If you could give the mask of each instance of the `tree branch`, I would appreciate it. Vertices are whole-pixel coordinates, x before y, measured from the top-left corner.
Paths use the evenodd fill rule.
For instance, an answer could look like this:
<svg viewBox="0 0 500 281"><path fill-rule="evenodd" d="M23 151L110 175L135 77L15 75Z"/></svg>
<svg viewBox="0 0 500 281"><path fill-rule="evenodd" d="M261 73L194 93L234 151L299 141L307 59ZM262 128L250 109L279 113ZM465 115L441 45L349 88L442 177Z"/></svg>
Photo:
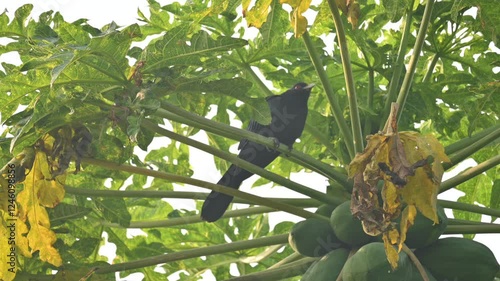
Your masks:
<svg viewBox="0 0 500 281"><path fill-rule="evenodd" d="M454 177L442 182L440 186L439 193L441 193L450 189L476 176L499 164L500 164L500 154L481 163L474 167L470 168L466 170Z"/></svg>
<svg viewBox="0 0 500 281"><path fill-rule="evenodd" d="M179 122L217 134L235 140L240 140L244 138L281 152L289 157L286 158L306 168L310 169L338 182L345 186L352 185L352 181L348 180L346 175L333 170L331 166L311 157L312 156L294 150L290 150L286 145L281 144L277 147L273 140L252 132L232 127L228 125L210 120L206 118L192 113L168 103L162 103L162 105L166 110L159 108L154 115L174 121Z"/></svg>
<svg viewBox="0 0 500 281"><path fill-rule="evenodd" d="M327 196L326 194L297 183L262 168L240 158L232 154L215 148L197 141L175 133L163 128L161 128L157 125L145 119L141 125L150 130L159 134L194 147L231 162L236 165L248 171L256 174L277 183L287 187L290 189L318 200L330 204L336 204L343 200L339 198L335 198L331 196Z"/></svg>
<svg viewBox="0 0 500 281"><path fill-rule="evenodd" d="M249 249L269 246L288 243L288 234L283 234L274 236L258 238L250 240L240 241L218 245L187 250L183 251L154 256L130 262L120 263L98 268L95 273L100 274L134 269L139 268L186 259L212 255L238 251Z"/></svg>
<svg viewBox="0 0 500 281"><path fill-rule="evenodd" d="M136 174L140 174L157 178L159 178L175 182L179 182L193 185L213 190L233 196L243 198L256 204L270 207L288 212L304 218L315 217L321 219L328 219L326 217L306 211L300 208L278 202L271 199L264 198L224 186L175 174L147 169L123 164L119 164L107 161L90 158L83 158L82 162L98 166L104 167L111 170L124 171Z"/></svg>
<svg viewBox="0 0 500 281"><path fill-rule="evenodd" d="M420 26L414 46L412 55L410 59L409 65L401 87L399 93L398 97L396 102L400 105L400 109L398 112L398 120L402 114L408 94L410 89L417 65L425 39L432 12L433 7L435 0L428 0L426 5Z"/></svg>
<svg viewBox="0 0 500 281"><path fill-rule="evenodd" d="M328 77L324 68L321 62L321 58L314 47L313 43L307 31L302 35L302 37L316 72L318 75L322 84L331 107L333 111L333 116L335 120L338 125L343 137L349 153L351 160L355 154L354 149L352 132L349 130L348 126L343 117L342 111L339 105L338 99L336 98L332 87L329 81Z"/></svg>
<svg viewBox="0 0 500 281"><path fill-rule="evenodd" d="M353 75L345 32L338 8L335 0L327 0L332 14L334 23L336 28L336 33L338 40L344 73L344 77L346 82L346 91L348 96L350 111L351 126L354 144L355 153L359 153L363 151L364 145L364 141L362 135L361 124L359 114Z"/></svg>

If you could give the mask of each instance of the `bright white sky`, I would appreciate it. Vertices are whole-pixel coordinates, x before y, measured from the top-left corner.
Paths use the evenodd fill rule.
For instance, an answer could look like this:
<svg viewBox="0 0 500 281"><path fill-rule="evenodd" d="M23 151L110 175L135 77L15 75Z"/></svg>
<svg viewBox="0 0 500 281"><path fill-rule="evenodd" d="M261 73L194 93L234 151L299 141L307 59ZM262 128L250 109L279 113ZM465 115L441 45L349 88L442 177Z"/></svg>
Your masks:
<svg viewBox="0 0 500 281"><path fill-rule="evenodd" d="M0 11L8 10L10 16L19 7L30 2L34 7L32 15L36 20L40 13L50 10L59 11L68 22L83 18L89 19L89 24L99 28L113 21L122 27L137 22L137 10L139 9L148 16L147 0L128 1L116 0L88 0L84 1L56 0L35 1L19 0L17 1L1 1L0 6ZM193 177L212 182L217 182L221 175L213 165L212 156L196 149L190 149L190 161L194 171ZM252 183L259 178L254 176L242 184L241 190L257 194L265 194L270 197L300 197L302 196L282 187L269 188L269 185L251 189ZM313 173L300 173L291 175L291 179L310 187L325 192L327 182L325 178ZM481 234L474 239L487 245L495 254L500 261L500 234ZM278 222L285 220L298 221L302 219L293 215L278 212L270 214L271 228ZM190 200L168 200L176 208L194 209L194 202ZM464 193L453 189L440 195L439 199L455 200ZM20 63L19 58L12 54L0 56L0 62ZM111 258L110 263L115 255L115 246L109 245L99 252ZM202 188L178 185L175 190L208 191ZM141 280L142 274L137 273L120 280L117 274L117 280L128 281ZM207 143L206 133L201 132L193 137L199 141ZM154 148L165 144L166 139L154 141L150 147ZM476 165L473 160L469 160L460 168L463 169ZM204 276L204 280L210 281L215 279L211 273L207 272ZM456 175L458 170L445 174L445 179ZM241 122L233 120L231 126L241 127ZM178 274L171 275L168 280L178 280ZM144 152L137 148L136 154L144 156ZM483 216L483 221L490 222L490 216ZM160 0L160 4L166 4L173 1ZM236 146L232 146L230 151L236 154ZM131 231L129 235L136 235L142 232ZM451 210L446 210L447 216L452 217ZM237 269L233 268L233 274L237 274ZM307 16L314 17L316 13L312 13ZM216 112L214 107L211 112ZM0 40L0 44L5 43Z"/></svg>

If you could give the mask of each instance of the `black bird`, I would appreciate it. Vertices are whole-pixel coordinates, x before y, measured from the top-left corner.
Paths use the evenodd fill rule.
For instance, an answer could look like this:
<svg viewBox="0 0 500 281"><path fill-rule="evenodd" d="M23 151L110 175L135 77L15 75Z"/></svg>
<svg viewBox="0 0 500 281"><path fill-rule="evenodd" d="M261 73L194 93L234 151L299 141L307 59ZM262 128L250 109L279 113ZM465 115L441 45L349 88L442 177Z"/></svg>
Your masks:
<svg viewBox="0 0 500 281"><path fill-rule="evenodd" d="M251 119L247 130L268 137L272 138L277 142L287 145L291 149L296 139L300 137L303 131L308 112L307 102L312 88L314 84L308 85L302 82L296 84L290 89L280 95L269 96L267 99L271 114L271 123L268 125L263 125ZM242 139L238 147L240 150L238 157L260 167L266 167L281 153L246 139ZM234 197L227 194L212 191L206 199L201 210L201 218L206 221L213 222L219 219L224 213ZM238 189L241 183L252 175L252 173L233 164L232 164L219 181L218 184Z"/></svg>

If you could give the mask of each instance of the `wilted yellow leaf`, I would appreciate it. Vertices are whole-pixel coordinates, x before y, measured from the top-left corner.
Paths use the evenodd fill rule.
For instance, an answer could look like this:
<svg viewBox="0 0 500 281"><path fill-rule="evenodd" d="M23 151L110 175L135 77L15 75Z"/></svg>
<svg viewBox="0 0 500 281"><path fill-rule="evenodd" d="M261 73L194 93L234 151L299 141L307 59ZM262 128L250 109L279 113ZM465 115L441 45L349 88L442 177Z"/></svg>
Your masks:
<svg viewBox="0 0 500 281"><path fill-rule="evenodd" d="M443 172L442 162L450 161L444 153L444 149L438 141L432 136L423 136L416 132L397 132L397 105L393 104L391 113L382 133L368 137L368 143L363 153L356 155L349 167L349 176L354 178L354 185L351 200L351 210L354 216L358 217L362 222L365 232L372 235L383 233L383 236L388 258L393 266L397 266L397 261L394 257L394 244L401 250L409 227L412 225L418 209L426 217L438 222L436 211L437 194ZM378 191L377 184L380 180L384 181L381 193L383 203L381 207L378 201ZM406 206L401 219L401 224L398 231L395 226L395 221L401 213L402 206Z"/></svg>
<svg viewBox="0 0 500 281"><path fill-rule="evenodd" d="M290 20L294 30L295 37L297 38L304 34L307 29L307 20L302 14L309 9L312 0L280 0L280 4L287 4L291 6L293 10L290 13Z"/></svg>
<svg viewBox="0 0 500 281"><path fill-rule="evenodd" d="M361 173L366 169L366 165L371 161L374 154L377 149L379 149L381 144L387 140L387 137L382 135L376 134L378 135L371 135L367 136L367 145L363 153L357 153L356 155L349 165L348 172L349 178L353 178L356 174Z"/></svg>
<svg viewBox="0 0 500 281"><path fill-rule="evenodd" d="M17 202L20 206L19 219L19 234L27 233L27 240L20 241L23 253L27 252L26 243L31 253L39 251L40 259L59 267L62 263L62 259L56 249L52 246L56 240L55 233L50 228L50 220L45 207L41 205L39 195L41 191L46 192L53 192L52 187L49 183L50 188L47 188L46 183L56 180L51 179L45 153L38 150L35 156L32 170L26 177L24 189L17 195ZM51 206L56 206L55 201L59 202L64 198L59 195L64 196L64 192L51 196L44 196L45 203ZM28 229L25 222L29 222L30 229Z"/></svg>
<svg viewBox="0 0 500 281"><path fill-rule="evenodd" d="M391 240L394 240L396 235L397 231L392 231L388 233L390 234L385 233L383 236L384 246L387 257L387 259L389 262L393 270L397 268L397 265L399 260L399 256L398 252L392 245Z"/></svg>
<svg viewBox="0 0 500 281"><path fill-rule="evenodd" d="M12 221L4 220L4 216L8 218L9 217L8 213L4 213L4 212L0 210L0 236L3 240L0 244L0 280L10 281L15 279L17 269L19 265L17 264L15 258L12 262L10 253L14 253L17 250L11 251L11 247L15 247L17 245L10 245L8 239L11 235L11 230L8 228Z"/></svg>
<svg viewBox="0 0 500 281"><path fill-rule="evenodd" d="M28 237L29 244L33 252L38 250L40 255L40 260L48 262L56 266L60 266L62 263L62 259L59 254L57 250L52 246L56 241L56 237L55 233L48 228L40 226L34 226L36 227L31 227Z"/></svg>
<svg viewBox="0 0 500 281"><path fill-rule="evenodd" d="M337 7L345 14L347 13L347 5L349 1L350 0L336 0Z"/></svg>
<svg viewBox="0 0 500 281"><path fill-rule="evenodd" d="M301 36L306 30L307 26L307 19L303 16L300 14L298 9L294 9L290 14L290 17L291 23L293 27L295 36L296 38Z"/></svg>
<svg viewBox="0 0 500 281"><path fill-rule="evenodd" d="M355 1L349 5L348 10L347 17L348 15L348 22L352 24L353 29L357 29L358 24L358 20L360 16L360 6L358 2L356 1Z"/></svg>
<svg viewBox="0 0 500 281"><path fill-rule="evenodd" d="M16 227L17 235L16 244L21 255L30 258L32 255L29 249L29 242L27 236L27 234L29 231L28 227L19 217L16 222Z"/></svg>
<svg viewBox="0 0 500 281"><path fill-rule="evenodd" d="M402 243L406 240L406 234L408 230L414 223L415 218L417 214L417 212L416 208L412 205L408 205L403 211L401 216L400 229L400 233L401 237L399 245L399 249L400 251L402 247Z"/></svg>
<svg viewBox="0 0 500 281"><path fill-rule="evenodd" d="M64 182L66 176L65 174L57 177L53 180L40 181L36 183L37 187L34 190L38 190L37 195L39 198L39 203L43 206L52 208L61 202L65 195L65 190L63 186L60 181Z"/></svg>

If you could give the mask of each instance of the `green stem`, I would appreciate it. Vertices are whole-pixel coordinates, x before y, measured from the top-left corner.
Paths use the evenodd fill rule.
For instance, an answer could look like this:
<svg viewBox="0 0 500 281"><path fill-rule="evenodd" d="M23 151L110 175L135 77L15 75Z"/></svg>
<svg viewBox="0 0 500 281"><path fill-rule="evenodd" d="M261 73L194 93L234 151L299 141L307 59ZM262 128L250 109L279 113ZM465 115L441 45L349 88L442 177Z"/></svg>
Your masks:
<svg viewBox="0 0 500 281"><path fill-rule="evenodd" d="M473 234L482 233L487 234L500 233L500 225L498 224L494 224L490 225L449 225L444 232L444 234Z"/></svg>
<svg viewBox="0 0 500 281"><path fill-rule="evenodd" d="M362 153L364 145L360 120L353 77L347 41L341 17L335 0L327 0L332 14L336 30L344 74L344 76L346 83L346 90L348 97L349 103L351 124L355 153Z"/></svg>
<svg viewBox="0 0 500 281"><path fill-rule="evenodd" d="M431 62L423 79L422 78L422 83L425 83L429 81L432 76L433 72L434 69L436 65L440 58L438 53L435 53L433 57Z"/></svg>
<svg viewBox="0 0 500 281"><path fill-rule="evenodd" d="M159 134L207 152L222 159L227 160L240 167L248 171L287 187L295 191L308 196L314 199L330 204L341 201L341 199L328 196L326 194L297 183L262 168L244 160L232 154L194 140L175 133L163 128L161 128L157 125L147 120L143 120L142 126L150 130Z"/></svg>
<svg viewBox="0 0 500 281"><path fill-rule="evenodd" d="M190 216L180 217L164 220L144 221L132 221L127 227L123 227L123 226L117 223L113 223L106 221L100 221L101 225L106 227L121 228L125 228L129 229L133 228L137 228L141 229L148 228L171 227L185 225L204 222L198 214L194 216ZM222 219L227 218L253 215L266 213L280 211L273 208L267 207L260 207L251 207L243 209L234 210L230 210L226 211L222 217Z"/></svg>
<svg viewBox="0 0 500 281"><path fill-rule="evenodd" d="M245 72L250 75L250 76L255 83L256 83L260 90L266 94L266 96L271 96L274 94L269 89L262 81L248 63L242 63L240 65ZM242 60L244 59L240 56Z"/></svg>
<svg viewBox="0 0 500 281"><path fill-rule="evenodd" d="M408 44L409 42L411 27L413 12L412 7L409 7L406 13L406 19L404 25L404 29L397 56L396 60L393 66L393 71L388 90L387 97L384 108L383 113L379 127L382 129L389 115L391 107L391 103L395 100L397 91L399 88L401 76L402 72L404 68L404 61Z"/></svg>
<svg viewBox="0 0 500 281"><path fill-rule="evenodd" d="M451 163L449 164L445 164L444 167L446 169L461 162L462 161L482 148L490 144L497 139L500 138L500 128L480 139L459 151L449 156Z"/></svg>
<svg viewBox="0 0 500 281"><path fill-rule="evenodd" d="M293 252L293 253L276 263L269 267L268 269L271 269L278 268L286 264L302 259L303 257L302 255L296 252Z"/></svg>
<svg viewBox="0 0 500 281"><path fill-rule="evenodd" d="M366 136L371 134L372 126L372 118L368 117L369 116L371 111L373 111L373 101L375 92L374 71L373 69L370 69L368 74L369 74L368 96L367 99L367 106L369 110L366 114L365 121L364 131L364 135Z"/></svg>
<svg viewBox="0 0 500 281"><path fill-rule="evenodd" d="M71 194L89 197L101 197L124 198L167 198L184 199L205 200L209 193L199 192L176 191L154 190L99 190L80 188L76 188L68 186L64 186L66 193ZM316 207L323 203L316 200L307 198L267 198L269 199L286 204L303 207ZM238 198L234 198L232 202L236 203L251 204L253 203L250 201Z"/></svg>
<svg viewBox="0 0 500 281"><path fill-rule="evenodd" d="M500 130L500 123L496 125L495 125L484 130L472 136L464 138L456 142L445 147L445 153L448 155L452 154L468 147L491 133L496 132L494 131Z"/></svg>
<svg viewBox="0 0 500 281"><path fill-rule="evenodd" d="M353 141L353 137L351 132L348 126L343 117L343 113L341 108L340 108L338 100L335 96L334 91L330 83L326 72L321 62L321 58L317 52L307 30L302 37L314 67L319 77L328 99L331 107L333 111L333 115L335 120L338 125L351 158L351 159L355 156Z"/></svg>
<svg viewBox="0 0 500 281"><path fill-rule="evenodd" d="M448 219L448 225L495 225L492 223L487 223L483 222L466 220L458 219Z"/></svg>
<svg viewBox="0 0 500 281"><path fill-rule="evenodd" d="M332 169L332 167L306 154L294 150L290 150L289 147L283 144L276 146L275 142L271 139L249 131L235 128L225 124L213 121L201 116L192 113L168 103L162 103L162 105L166 110L160 108L155 113L156 116L179 122L217 134L235 140L247 139L283 153L286 155L289 160L338 182L345 186L352 185L351 181L348 180L347 176Z"/></svg>
<svg viewBox="0 0 500 281"><path fill-rule="evenodd" d="M101 274L127 270L152 266L163 263L167 263L186 259L212 255L238 251L250 249L288 243L288 234L283 234L274 236L258 238L250 240L240 241L205 247L192 249L160 255L150 257L130 262L114 264L97 269L95 273Z"/></svg>
<svg viewBox="0 0 500 281"><path fill-rule="evenodd" d="M476 176L500 164L500 155L497 155L477 165L466 170L454 177L442 182L439 191L441 193L450 189Z"/></svg>
<svg viewBox="0 0 500 281"><path fill-rule="evenodd" d="M253 281L257 280L262 281L269 281L280 280L296 276L303 275L307 270L313 262L315 262L319 258L305 257L297 261L292 262L279 268L269 269L233 278L227 279L227 281Z"/></svg>
<svg viewBox="0 0 500 281"><path fill-rule="evenodd" d="M94 165L104 167L111 170L122 171L154 177L176 182L184 183L206 188L233 196L243 198L256 204L270 207L294 214L298 216L306 218L315 217L321 219L328 219L323 216L313 213L304 210L290 205L277 202L271 199L264 198L240 191L229 187L187 177L170 173L152 170L123 164L119 164L107 161L89 158L83 158L83 162Z"/></svg>
<svg viewBox="0 0 500 281"><path fill-rule="evenodd" d="M412 82L417 66L418 60L420 56L425 39L432 12L433 7L435 0L428 0L426 5L420 26L415 43L413 48L413 52L409 62L408 68L398 95L397 102L399 104L398 119L400 118L404 108L405 104Z"/></svg>
<svg viewBox="0 0 500 281"><path fill-rule="evenodd" d="M475 205L464 203L452 201L442 200L438 200L438 202L442 207L452 209L461 210L470 212L475 213L487 215L494 217L500 217L500 209L495 209L487 208Z"/></svg>

